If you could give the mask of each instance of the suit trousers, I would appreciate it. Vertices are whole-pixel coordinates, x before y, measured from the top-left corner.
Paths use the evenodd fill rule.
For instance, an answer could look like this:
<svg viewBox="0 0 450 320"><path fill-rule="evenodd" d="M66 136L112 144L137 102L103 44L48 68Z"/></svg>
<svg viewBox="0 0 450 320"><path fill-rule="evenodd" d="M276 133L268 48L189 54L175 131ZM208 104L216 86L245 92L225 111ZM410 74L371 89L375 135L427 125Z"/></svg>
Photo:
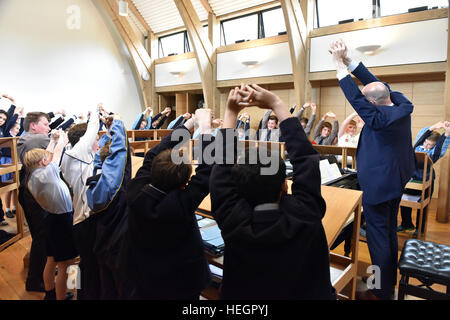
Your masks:
<svg viewBox="0 0 450 320"><path fill-rule="evenodd" d="M96 228L96 216L95 215L73 226L73 237L75 246L80 256L80 262L79 266L81 275L81 280L80 289L77 290L77 300L100 300L100 276L97 258L93 251L93 247L95 242Z"/></svg>
<svg viewBox="0 0 450 320"><path fill-rule="evenodd" d="M367 243L372 263L372 265L379 267L380 273L374 275L375 280L373 284L375 288L371 289L371 292L381 299L391 299L396 284L397 278L398 252L397 223L397 218L401 197L374 205L363 202L363 207L366 224L366 229ZM377 284L377 275L379 281Z"/></svg>

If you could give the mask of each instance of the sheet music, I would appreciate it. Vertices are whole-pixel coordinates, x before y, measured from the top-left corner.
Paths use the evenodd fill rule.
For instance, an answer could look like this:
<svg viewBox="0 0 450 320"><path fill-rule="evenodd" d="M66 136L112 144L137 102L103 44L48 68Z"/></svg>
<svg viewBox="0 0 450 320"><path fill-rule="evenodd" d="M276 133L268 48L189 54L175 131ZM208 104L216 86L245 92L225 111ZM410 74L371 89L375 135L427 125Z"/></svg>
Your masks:
<svg viewBox="0 0 450 320"><path fill-rule="evenodd" d="M336 179L342 176L342 175L336 163L330 164L328 160L325 159L320 161L321 182L323 184Z"/></svg>
<svg viewBox="0 0 450 320"><path fill-rule="evenodd" d="M422 198L421 197L420 195L413 195L407 194L403 194L402 196L402 200L416 202L420 202L418 201Z"/></svg>

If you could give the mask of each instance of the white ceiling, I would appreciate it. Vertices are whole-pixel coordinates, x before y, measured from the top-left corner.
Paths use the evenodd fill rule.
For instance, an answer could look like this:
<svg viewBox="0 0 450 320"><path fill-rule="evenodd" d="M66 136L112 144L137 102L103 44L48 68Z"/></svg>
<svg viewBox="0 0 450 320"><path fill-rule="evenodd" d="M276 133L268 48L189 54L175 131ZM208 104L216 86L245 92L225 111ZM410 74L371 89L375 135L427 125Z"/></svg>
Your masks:
<svg viewBox="0 0 450 320"><path fill-rule="evenodd" d="M156 33L162 32L184 26L182 19L173 0L132 0L135 5L153 32ZM207 0L216 16L219 16L273 1L273 0ZM201 21L207 20L208 14L201 2L201 0L191 0L192 4L198 15Z"/></svg>

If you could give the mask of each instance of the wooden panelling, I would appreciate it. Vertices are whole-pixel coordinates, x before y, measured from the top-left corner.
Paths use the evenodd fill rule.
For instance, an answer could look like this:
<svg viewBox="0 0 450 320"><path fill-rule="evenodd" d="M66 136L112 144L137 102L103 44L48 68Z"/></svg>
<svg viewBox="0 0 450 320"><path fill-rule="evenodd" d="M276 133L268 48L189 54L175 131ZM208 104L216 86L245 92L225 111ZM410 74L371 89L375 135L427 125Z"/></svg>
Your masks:
<svg viewBox="0 0 450 320"><path fill-rule="evenodd" d="M279 35L281 36L277 36L260 39L239 43L233 44L228 45L217 48L217 53L222 53L246 49L258 47L270 45L278 43L288 42L288 36L286 35Z"/></svg>
<svg viewBox="0 0 450 320"><path fill-rule="evenodd" d="M155 59L155 64L161 64L165 63L178 61L188 59L192 59L196 57L194 52L187 52L189 53L178 54L173 56L169 56L161 58Z"/></svg>
<svg viewBox="0 0 450 320"><path fill-rule="evenodd" d="M445 107L444 103L445 93L445 81L411 81L409 82L389 83L392 90L401 92L414 103L414 111L412 115L412 135L413 143L420 130L424 127L432 125L437 122L445 119ZM320 87L319 116L323 116L326 112L331 111L335 113L340 123L350 114L354 111L346 99L340 87L336 86ZM434 198L438 198L440 180L439 179L441 168L439 162L435 167L436 174ZM445 162L448 156L438 161ZM444 133L441 129L439 133Z"/></svg>
<svg viewBox="0 0 450 320"><path fill-rule="evenodd" d="M377 75L377 77L389 76L400 77L404 75L419 75L422 77L430 77L429 75L434 73L441 74L441 78L443 79L443 76L446 70L446 62L435 62L431 63L424 63L404 65L377 67L369 68L370 71ZM309 77L310 81L336 80L336 72L334 69L333 71L315 72L310 72ZM395 81L402 81L399 79Z"/></svg>

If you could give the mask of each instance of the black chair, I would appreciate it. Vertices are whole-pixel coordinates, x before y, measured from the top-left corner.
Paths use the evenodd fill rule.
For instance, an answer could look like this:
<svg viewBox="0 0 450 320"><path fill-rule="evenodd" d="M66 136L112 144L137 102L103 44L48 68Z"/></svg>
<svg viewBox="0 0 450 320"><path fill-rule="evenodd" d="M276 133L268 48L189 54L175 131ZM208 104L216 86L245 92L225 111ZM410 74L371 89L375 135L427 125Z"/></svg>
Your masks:
<svg viewBox="0 0 450 320"><path fill-rule="evenodd" d="M427 242L416 239L410 239L405 242L400 259L399 264L401 279L399 283L398 300L404 300L405 293L406 294L426 299L435 300L450 300L450 246L439 244L432 242ZM432 284L440 284L446 286L446 293L436 291L431 288ZM410 277L420 281L422 285L413 285L408 283Z"/></svg>

